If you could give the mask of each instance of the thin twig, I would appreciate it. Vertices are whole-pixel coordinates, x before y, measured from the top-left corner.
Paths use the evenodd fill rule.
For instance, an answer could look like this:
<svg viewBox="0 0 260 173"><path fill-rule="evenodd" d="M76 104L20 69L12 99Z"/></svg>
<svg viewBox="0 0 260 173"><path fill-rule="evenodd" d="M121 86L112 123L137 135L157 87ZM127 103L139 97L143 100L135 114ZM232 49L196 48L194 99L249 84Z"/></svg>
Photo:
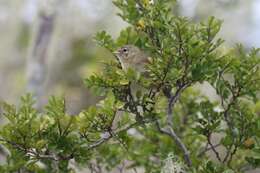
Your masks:
<svg viewBox="0 0 260 173"><path fill-rule="evenodd" d="M207 137L208 144L209 144L211 149L215 154L217 159L221 162L221 159L219 153L215 148L211 141L211 134L208 134Z"/></svg>
<svg viewBox="0 0 260 173"><path fill-rule="evenodd" d="M231 145L227 148L226 146L226 149L227 151L225 156L222 162L223 163L225 163L227 160L230 154L233 144Z"/></svg>
<svg viewBox="0 0 260 173"><path fill-rule="evenodd" d="M97 147L99 146L113 137L113 135L110 135L113 133L107 133L107 135L103 137L100 138L100 139L93 143L88 146L88 149L92 149ZM136 122L132 124L123 128L119 129L114 131L113 134L118 134L122 132L124 132L136 126L140 125L140 123L138 122Z"/></svg>
<svg viewBox="0 0 260 173"><path fill-rule="evenodd" d="M212 150L212 149L211 145L210 147L208 147L209 143L207 143L205 147L198 155L198 157L200 157L207 152L211 150ZM217 148L217 147L221 146L220 142L219 144L213 145L213 148Z"/></svg>
<svg viewBox="0 0 260 173"><path fill-rule="evenodd" d="M48 159L56 161L65 160L69 160L73 157L72 156L66 157L61 158L59 157L54 154L42 154L36 151L32 148L26 148L20 144L10 141L4 139L0 139L0 141L4 142L10 145L18 150L22 151L31 156L36 158L37 159Z"/></svg>
<svg viewBox="0 0 260 173"><path fill-rule="evenodd" d="M231 100L228 105L226 109L225 109L223 113L224 117L224 118L231 133L232 137L232 144L227 150L227 152L222 162L223 163L225 163L228 159L231 153L231 150L234 143L234 137L235 139L233 132L233 124L231 120L229 118L228 114L231 108L236 102L239 96L240 96L240 92L241 88L238 88L237 92L232 91L232 96ZM232 151L232 155L231 160L233 156L236 152L236 149L235 148L234 153ZM236 84L235 82L235 86L237 86Z"/></svg>
<svg viewBox="0 0 260 173"><path fill-rule="evenodd" d="M228 160L228 164L229 166L231 162L233 157L237 151L238 147L236 144L234 149L230 154L230 156Z"/></svg>

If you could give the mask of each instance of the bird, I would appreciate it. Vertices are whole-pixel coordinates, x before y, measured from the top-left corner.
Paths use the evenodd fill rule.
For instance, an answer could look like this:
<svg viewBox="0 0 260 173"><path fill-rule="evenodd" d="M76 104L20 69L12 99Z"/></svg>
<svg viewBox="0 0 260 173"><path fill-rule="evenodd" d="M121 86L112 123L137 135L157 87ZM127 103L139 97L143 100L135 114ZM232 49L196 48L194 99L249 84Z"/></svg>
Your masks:
<svg viewBox="0 0 260 173"><path fill-rule="evenodd" d="M123 70L126 71L130 68L140 73L146 72L145 67L149 62L149 56L136 46L134 45L125 45L121 47L118 50L114 52L117 57L119 60Z"/></svg>
<svg viewBox="0 0 260 173"><path fill-rule="evenodd" d="M146 78L148 77L148 73L146 67L150 62L149 60L149 56L143 51L141 49L134 45L128 44L130 45L125 45L116 50L114 53L118 59L121 65L122 69L126 72L130 69L135 71L137 74L138 75L142 74L141 75ZM130 85L132 96L133 94L134 99L136 99L137 93L141 93L138 91L145 92L144 88L142 87L138 81L130 81Z"/></svg>
<svg viewBox="0 0 260 173"><path fill-rule="evenodd" d="M146 65L149 64L149 57L146 53L136 46L134 45L124 45L115 51L114 53L118 59L124 71L129 71L127 70L131 69L147 77L146 74L147 70L146 69ZM141 86L140 86L139 82L135 81L130 81L130 90L133 97L135 103L137 100L137 95L138 91L144 92L148 91ZM142 116L144 111L142 107L138 106L137 105L137 110L139 113L140 114L136 114L136 121L141 123L145 127Z"/></svg>

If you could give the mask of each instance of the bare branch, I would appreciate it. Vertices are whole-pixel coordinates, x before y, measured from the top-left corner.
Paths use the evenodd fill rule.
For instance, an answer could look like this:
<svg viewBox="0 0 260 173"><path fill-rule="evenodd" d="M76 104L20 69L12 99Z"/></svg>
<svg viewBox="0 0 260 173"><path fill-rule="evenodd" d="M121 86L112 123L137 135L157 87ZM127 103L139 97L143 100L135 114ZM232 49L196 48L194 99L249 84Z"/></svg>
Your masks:
<svg viewBox="0 0 260 173"><path fill-rule="evenodd" d="M187 83L186 85L180 86L177 90L173 96L170 92L168 99L168 103L167 116L167 124L172 127L173 125L173 107L179 98L181 94L183 91L184 90L189 86Z"/></svg>
<svg viewBox="0 0 260 173"><path fill-rule="evenodd" d="M117 169L119 173L123 173L126 166L125 161L121 161L123 162L117 167Z"/></svg>
<svg viewBox="0 0 260 173"><path fill-rule="evenodd" d="M184 84L179 85L175 93L176 94L172 94L171 92L171 89L168 89L164 90L164 93L167 98L168 98L167 117L167 125L168 129L162 129L158 121L156 121L156 125L160 133L170 136L175 142L182 151L184 154L184 158L188 166L191 166L192 164L190 157L190 154L188 150L184 144L175 132L172 127L173 125L173 108L175 104L178 100L182 92L189 86L190 86L190 83L185 83L187 84L182 83Z"/></svg>
<svg viewBox="0 0 260 173"><path fill-rule="evenodd" d="M175 142L178 146L183 152L184 154L184 158L186 162L186 163L188 166L192 166L192 163L190 158L190 154L188 150L181 140L177 135L173 129L171 128L173 127L168 126L168 130L164 129L161 128L158 121L156 121L156 125L160 133L170 136Z"/></svg>
<svg viewBox="0 0 260 173"><path fill-rule="evenodd" d="M229 163L230 162L231 162L233 156L236 152L237 151L237 147L235 144L235 148L232 153L231 150L234 143L235 136L233 132L233 127L234 129L233 125L234 126L228 114L233 105L234 106L237 100L240 95L241 88L238 87L236 81L235 83L235 88L237 88L237 91L232 91L231 89L232 95L232 96L231 100L227 106L223 113L224 117L224 118L231 133L232 137L232 144L227 150L227 152L222 162L224 163L228 160ZM230 156L230 160L229 160L228 159Z"/></svg>
<svg viewBox="0 0 260 173"><path fill-rule="evenodd" d="M215 154L217 159L221 162L221 159L218 151L216 150L214 145L212 144L211 139L211 134L208 134L207 137L208 144L209 144L211 149Z"/></svg>
<svg viewBox="0 0 260 173"><path fill-rule="evenodd" d="M92 149L97 147L99 146L113 137L113 135L111 134L118 134L122 132L124 132L136 126L140 125L140 123L138 122L136 122L130 125L114 131L113 133L110 132L109 134L109 132L105 133L105 135L98 140L92 144L88 146L88 149Z"/></svg>
<svg viewBox="0 0 260 173"><path fill-rule="evenodd" d="M207 143L204 149L201 151L200 152L198 155L198 157L200 157L207 152L211 150L212 150L212 146L208 147L209 143ZM217 147L221 146L220 142L219 144L213 145L213 148L217 148Z"/></svg>

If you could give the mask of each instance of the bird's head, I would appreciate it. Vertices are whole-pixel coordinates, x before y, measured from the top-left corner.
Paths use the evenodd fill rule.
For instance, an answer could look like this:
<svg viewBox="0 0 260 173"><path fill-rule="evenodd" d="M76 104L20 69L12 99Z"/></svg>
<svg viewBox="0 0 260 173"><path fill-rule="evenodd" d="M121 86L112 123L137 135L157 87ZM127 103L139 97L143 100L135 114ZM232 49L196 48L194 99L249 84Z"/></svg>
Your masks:
<svg viewBox="0 0 260 173"><path fill-rule="evenodd" d="M138 70L143 69L143 67L147 62L147 58L148 58L146 54L137 47L133 45L126 45L121 47L115 52L114 52L115 54L118 58L123 68L123 69L127 69L130 67Z"/></svg>
<svg viewBox="0 0 260 173"><path fill-rule="evenodd" d="M131 61L131 59L135 58L136 54L137 56L140 51L141 50L137 47L133 45L126 45L121 47L115 52L115 53L117 57L121 60L125 62L127 61Z"/></svg>

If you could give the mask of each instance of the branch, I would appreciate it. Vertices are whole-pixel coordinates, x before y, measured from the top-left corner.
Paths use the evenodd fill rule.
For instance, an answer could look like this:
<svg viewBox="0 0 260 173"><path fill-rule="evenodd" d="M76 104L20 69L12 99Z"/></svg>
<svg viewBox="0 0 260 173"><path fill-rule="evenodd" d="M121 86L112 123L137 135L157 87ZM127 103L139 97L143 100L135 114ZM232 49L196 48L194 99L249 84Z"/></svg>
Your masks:
<svg viewBox="0 0 260 173"><path fill-rule="evenodd" d="M166 97L168 94L168 101L167 116L167 123L171 128L173 125L173 107L179 98L180 96L184 89L185 90L189 85L190 84L185 84L181 86L177 89L177 90L173 96L170 92L171 91L167 91L170 93L166 94Z"/></svg>
<svg viewBox="0 0 260 173"><path fill-rule="evenodd" d="M217 148L218 147L222 145L220 143L215 145L213 145L213 147L212 146L208 147L209 143L207 143L205 147L197 156L200 157L207 152L211 150L213 149L211 148Z"/></svg>
<svg viewBox="0 0 260 173"><path fill-rule="evenodd" d="M187 84L182 83L184 84L179 85L174 95L171 93L171 89L164 90L164 94L168 99L167 118L167 122L168 130L164 129L161 128L159 123L160 122L156 121L156 125L160 133L170 136L175 142L182 151L184 154L184 158L188 166L191 166L192 164L190 157L190 154L188 150L184 144L175 132L172 127L173 125L173 108L175 104L179 98L181 94L190 84L191 83L185 83Z"/></svg>
<svg viewBox="0 0 260 173"><path fill-rule="evenodd" d="M88 145L87 149L93 149L99 146L110 139L116 135L118 135L120 133L125 132L132 128L137 127L141 125L143 125L147 123L150 123L156 120L152 119L147 119L149 120L144 120L141 122L137 121L127 126L123 127L119 129L113 130L115 131L111 130L106 132L105 133L106 136L100 138L100 139L89 145Z"/></svg>
<svg viewBox="0 0 260 173"><path fill-rule="evenodd" d="M89 151L91 149L93 149L99 146L113 137L112 133L113 134L115 135L120 133L123 132L124 132L136 126L140 125L140 123L138 122L136 122L130 125L114 131L113 133L109 132L105 133L105 136L101 137L100 139L93 143L88 146Z"/></svg>
<svg viewBox="0 0 260 173"><path fill-rule="evenodd" d="M232 146L234 145L234 140L235 136L233 132L233 128L234 128L233 126L232 119L228 119L230 118L228 115L229 112L232 106L234 106L237 100L240 95L241 88L237 86L236 81L235 84L235 88L237 88L237 91L232 91L231 89L232 95L232 96L231 100L228 105L226 109L225 109L223 113L224 117L224 118L231 133L232 137L232 144L229 148L222 162L224 163L228 160L228 162L232 161L228 159L230 155L231 153ZM233 151L231 156L230 159L232 159L233 155L235 154L237 150L237 146L235 144L235 148L234 151Z"/></svg>
<svg viewBox="0 0 260 173"><path fill-rule="evenodd" d="M42 154L36 151L35 149L31 148L27 148L23 146L20 144L10 141L4 139L0 139L0 141L4 142L12 146L12 147L25 153L29 156L35 157L35 158L39 160L44 159L49 159L55 161L65 160L69 160L73 158L73 157L72 153L70 156L66 157L61 157L57 156L54 154Z"/></svg>
<svg viewBox="0 0 260 173"><path fill-rule="evenodd" d="M184 154L184 158L186 162L186 163L190 168L192 165L192 163L190 158L190 154L188 150L181 140L177 135L174 130L173 130L171 126L168 126L168 130L164 129L161 128L158 121L156 121L156 125L160 133L167 135L173 139L178 146L182 151Z"/></svg>
<svg viewBox="0 0 260 173"><path fill-rule="evenodd" d="M218 151L216 150L214 145L212 144L211 139L211 134L208 134L207 137L208 144L209 144L211 149L215 154L217 159L221 162L221 159Z"/></svg>
<svg viewBox="0 0 260 173"><path fill-rule="evenodd" d="M234 149L230 154L230 156L228 160L228 164L229 166L231 162L233 157L236 153L238 149L238 145L236 145L235 144Z"/></svg>

